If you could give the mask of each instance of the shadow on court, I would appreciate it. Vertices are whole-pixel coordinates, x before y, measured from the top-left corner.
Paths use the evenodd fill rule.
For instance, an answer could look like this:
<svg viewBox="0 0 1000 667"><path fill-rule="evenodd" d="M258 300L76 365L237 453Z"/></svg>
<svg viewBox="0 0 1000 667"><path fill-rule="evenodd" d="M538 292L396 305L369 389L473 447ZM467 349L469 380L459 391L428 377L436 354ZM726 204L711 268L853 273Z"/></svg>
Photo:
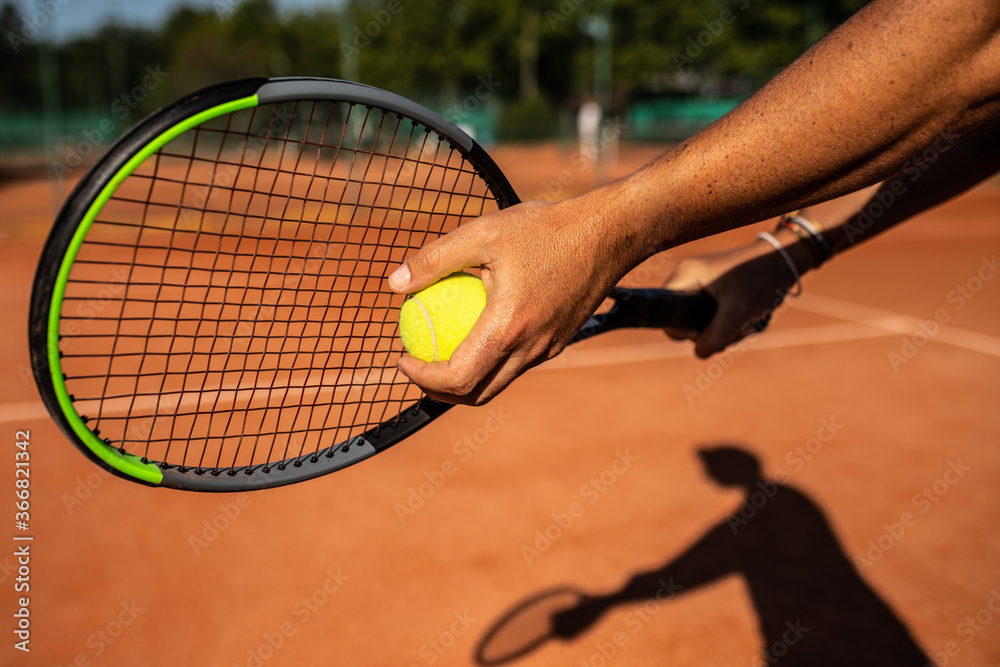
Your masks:
<svg viewBox="0 0 1000 667"><path fill-rule="evenodd" d="M708 476L721 486L740 488L745 498L740 507L682 553L657 570L635 574L621 590L593 598L559 588L537 594L505 616L481 641L476 660L480 665L508 663L554 637L571 641L596 624L609 608L649 602L684 605L684 594L733 574L745 579L758 619L764 646L763 653L750 664L812 667L854 665L925 667L930 663L901 620L856 571L819 506L803 492L762 477L759 460L751 452L728 444L698 451ZM509 657L500 661L482 658L490 653ZM488 644L502 640L507 646L499 649Z"/></svg>

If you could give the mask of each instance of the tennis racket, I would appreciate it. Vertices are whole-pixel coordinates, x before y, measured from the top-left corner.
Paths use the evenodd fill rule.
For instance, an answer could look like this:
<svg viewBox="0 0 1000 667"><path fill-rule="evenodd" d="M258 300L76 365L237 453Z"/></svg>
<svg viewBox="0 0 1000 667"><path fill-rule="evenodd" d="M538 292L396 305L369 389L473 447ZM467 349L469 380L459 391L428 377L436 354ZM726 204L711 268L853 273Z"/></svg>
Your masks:
<svg viewBox="0 0 1000 667"><path fill-rule="evenodd" d="M235 491L292 484L352 465L396 444L452 407L430 399L394 368L402 347L396 327L403 297L389 291L384 277L418 248L476 217L518 203L515 192L487 152L453 123L414 102L376 88L337 80L291 78L242 80L203 89L149 116L117 141L78 183L59 213L45 245L33 287L30 320L31 364L44 404L69 439L97 464L124 478L149 485L200 491ZM708 295L615 289L613 309L590 320L574 341L625 326L702 329L714 313L715 303Z"/></svg>
<svg viewBox="0 0 1000 667"><path fill-rule="evenodd" d="M589 596L573 588L561 587L541 592L523 601L507 613L489 629L477 646L475 656L477 665L490 666L506 664L531 653L553 639L562 640L573 639L593 625L608 607L603 601Z"/></svg>

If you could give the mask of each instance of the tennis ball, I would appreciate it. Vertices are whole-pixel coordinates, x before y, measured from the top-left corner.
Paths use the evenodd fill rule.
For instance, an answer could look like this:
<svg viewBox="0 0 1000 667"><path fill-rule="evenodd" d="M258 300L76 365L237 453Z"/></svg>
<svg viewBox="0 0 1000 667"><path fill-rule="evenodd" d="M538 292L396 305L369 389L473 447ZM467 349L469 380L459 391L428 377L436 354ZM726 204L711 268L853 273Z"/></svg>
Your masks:
<svg viewBox="0 0 1000 667"><path fill-rule="evenodd" d="M400 334L407 352L416 357L427 362L449 360L453 351L467 335L486 305L486 292L482 280L466 272L456 272L409 296L401 308L399 322Z"/></svg>

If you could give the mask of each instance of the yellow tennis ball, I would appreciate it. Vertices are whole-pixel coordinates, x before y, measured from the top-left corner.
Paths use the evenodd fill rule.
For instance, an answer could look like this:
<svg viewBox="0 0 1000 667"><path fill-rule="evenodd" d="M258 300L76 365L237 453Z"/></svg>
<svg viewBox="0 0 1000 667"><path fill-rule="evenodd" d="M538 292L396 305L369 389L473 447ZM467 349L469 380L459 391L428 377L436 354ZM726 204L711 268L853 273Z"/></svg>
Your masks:
<svg viewBox="0 0 1000 667"><path fill-rule="evenodd" d="M466 272L456 272L409 296L401 308L399 322L400 334L407 352L425 362L449 360L453 351L468 334L486 304L486 292L482 280Z"/></svg>

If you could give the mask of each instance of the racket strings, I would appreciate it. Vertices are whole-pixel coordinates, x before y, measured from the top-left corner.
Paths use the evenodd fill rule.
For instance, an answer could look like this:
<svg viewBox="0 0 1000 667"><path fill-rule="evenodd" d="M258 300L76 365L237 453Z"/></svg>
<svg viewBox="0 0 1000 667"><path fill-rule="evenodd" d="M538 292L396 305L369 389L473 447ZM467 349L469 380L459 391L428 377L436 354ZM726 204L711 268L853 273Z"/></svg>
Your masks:
<svg viewBox="0 0 1000 667"><path fill-rule="evenodd" d="M316 148L316 158L314 163L316 167L313 171L310 183L310 188L318 173L319 158L321 154L321 145L325 143L324 140L332 118L333 110L332 105L328 112L328 116L326 121L323 125L319 144ZM318 227L311 228L311 238L310 243L305 252L306 256L309 255L316 240ZM275 444L275 440L271 440L267 456L267 461L273 461L275 458L273 454ZM292 421L293 424L298 423L301 412L301 405L296 408ZM318 352L319 340L318 337L310 353L313 357ZM301 207L301 214L299 221L300 227L305 221L305 207ZM308 305L311 309L315 304L316 292L313 292ZM286 442L284 448L284 455L280 458L283 460L288 458L288 443ZM300 157L305 151L307 145L304 138L302 143L303 149L300 153ZM244 414L244 427L247 418ZM326 193L326 188L324 188L324 200ZM324 241L329 243L329 237ZM287 285L283 285L283 288L287 289ZM305 440L303 439L303 448L305 445ZM325 311L322 318L326 317ZM279 462L279 466L284 465ZM286 208L288 203L286 199ZM299 455L301 457L301 448ZM315 111L314 107L311 112ZM298 288L292 287L293 290Z"/></svg>
<svg viewBox="0 0 1000 667"><path fill-rule="evenodd" d="M469 219L497 208L492 193L470 163L441 137L413 121L369 107L310 101L237 112L190 130L147 159L119 188L98 216L84 240L70 276L63 305L63 356L67 387L95 430L117 448L164 464L214 473L313 459L393 417L398 417L421 393L394 369L401 349L395 325L402 299L384 286L388 272L418 248Z"/></svg>
<svg viewBox="0 0 1000 667"><path fill-rule="evenodd" d="M184 270L184 277L178 292L181 309L184 305L187 286L192 282L195 253L191 251L188 255L189 260ZM183 439L184 445L182 460L187 462L194 431L199 418L203 416L204 410L196 410L190 421L190 427L187 437ZM191 148L191 156L197 155L199 143L202 138L197 127L194 132ZM182 372L186 383L186 379L191 376L192 363L196 356L192 355L187 358L187 363ZM160 374L159 396L163 396L169 373L169 366L168 372ZM215 249L210 276L217 265L221 243L221 237ZM170 231L172 248L177 225L180 218L180 210L173 220L173 224ZM204 316L206 304L203 299L200 305L199 322L196 330L196 334L201 331L201 320ZM204 394L208 377L207 373L202 376L200 385L196 390L198 394ZM175 351L176 338L172 338L168 349L167 364L172 357ZM171 432L179 417L187 417L178 413L179 404L174 410ZM233 116L225 116L225 131L230 132ZM193 166L193 161L189 161L186 169L185 182L189 179ZM219 143L219 147L215 156L216 161L221 158L225 141ZM159 290L168 287L165 280L166 268L160 276L161 283ZM201 449L201 455L197 460L196 467L202 468L205 450ZM170 447L172 440L168 440L166 447L165 460L170 460ZM213 414L208 417L209 422L206 427L207 432L211 433ZM217 175L214 165L210 182L214 186ZM200 237L201 228L199 225L194 242L195 249ZM170 333L175 336L179 323L176 319L173 324L173 329ZM155 187L155 179L148 191L148 197L152 197ZM147 438L145 446L147 453L151 444L152 438ZM154 179L161 170L153 169ZM158 304L162 297L158 293L157 298ZM180 394L178 401L182 400L184 394ZM211 196L211 188L206 198ZM167 159L161 155L159 159ZM182 191L188 186L182 186ZM145 222L146 216L141 219Z"/></svg>
<svg viewBox="0 0 1000 667"><path fill-rule="evenodd" d="M361 139L364 135L365 128L369 125L371 118L370 109L364 115L361 125L361 130L358 132L356 141L351 152L351 169L352 172L359 154L359 150L361 143ZM343 406L344 412L349 414L350 421L359 421L360 404L357 402L350 402ZM372 164L372 160L365 160L363 170L359 180L363 183L368 183L368 173ZM382 123L385 117L383 114L378 123L374 140L374 145L378 145L378 141L382 133ZM354 224L359 208L355 207L350 210L349 224ZM338 371L335 383L339 384L347 368L342 366ZM339 199L335 205L338 213L340 213L341 203ZM369 207L368 212L368 221L370 224L371 216L371 210ZM348 111L348 122L350 118L350 113L354 110L353 108ZM357 371L357 365L356 363L352 371ZM326 414L323 419L329 416L329 409ZM374 199L378 200L376 191ZM356 261L354 269L358 269ZM313 408L317 407L314 401ZM392 139L395 140L395 132ZM367 235L367 227L364 234ZM367 420L362 423L368 423ZM361 221L363 225L365 221Z"/></svg>
<svg viewBox="0 0 1000 667"><path fill-rule="evenodd" d="M288 199L274 198L268 197L266 215L268 219L275 218L284 221L288 206ZM290 126L289 124L285 129L283 140L279 142L280 150L278 164L282 164L285 158ZM274 256L269 256L267 260L265 284L269 281L274 273ZM271 318L267 326L267 330L264 334L264 338L268 340L272 338L275 318ZM252 439L252 448L250 453L251 461L255 458L258 444L260 440L258 429L258 437ZM244 433L250 426L247 413L242 413L242 429ZM240 372L238 384L244 385L248 370L245 366ZM235 412L229 410L224 431L228 432ZM260 313L264 305L263 298L256 308L253 316L255 320L260 319ZM220 468L223 454L221 449L217 453L214 468ZM261 239L257 237L254 241L254 248L255 254L260 251ZM258 171L254 175L254 189L258 190L258 180L262 173ZM273 203L281 208L281 213L276 214L270 210ZM279 293L274 299L276 304L280 299L280 295L284 292L284 282L279 289ZM273 132L275 125L275 116L272 114L270 130ZM232 347L226 352L226 364L232 355ZM272 183L272 188L269 194L274 195L273 187L279 181L276 177ZM297 159L293 171L298 172L299 159ZM282 402L287 395L287 388L284 394L278 400ZM263 391L270 397L271 387ZM211 430L211 419L215 416L213 412L209 420L209 430ZM249 374L254 375L259 374L259 369L256 369ZM198 467L204 466L204 460L199 460ZM234 196L235 192L230 192L230 202ZM258 392L258 388L255 384L254 393ZM277 369L275 376L279 375L281 371ZM269 451L273 450L273 440L271 444ZM248 288L245 293L249 292ZM251 403L253 398L252 394Z"/></svg>

